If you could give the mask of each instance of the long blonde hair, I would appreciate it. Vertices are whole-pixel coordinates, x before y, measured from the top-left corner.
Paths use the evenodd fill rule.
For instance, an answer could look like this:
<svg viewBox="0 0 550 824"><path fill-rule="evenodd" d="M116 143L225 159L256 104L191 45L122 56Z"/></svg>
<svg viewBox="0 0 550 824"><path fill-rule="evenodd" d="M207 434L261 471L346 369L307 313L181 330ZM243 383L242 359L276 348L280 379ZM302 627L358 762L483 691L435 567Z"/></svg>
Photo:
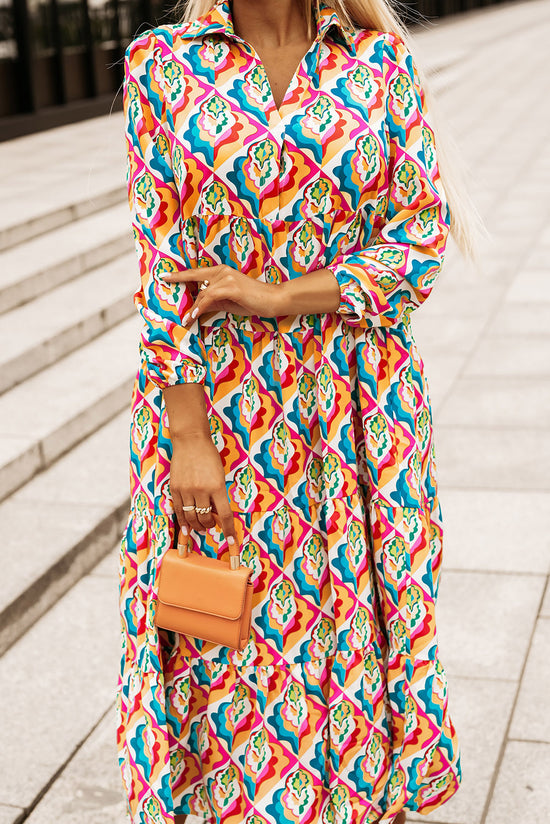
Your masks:
<svg viewBox="0 0 550 824"><path fill-rule="evenodd" d="M468 191L467 178L470 174L454 140L447 129L443 129L437 117L436 105L425 73L415 53L409 32L390 2L397 6L400 0L330 0L330 5L337 13L344 25L351 28L358 27L379 31L394 32L401 37L412 55L425 96L425 107L429 108L436 147L440 177L451 212L450 232L464 257L468 257L477 268L479 264L479 245L482 240L491 237ZM216 4L216 0L178 0L173 11L180 22L193 20L205 14ZM311 32L314 6L318 6L319 0L301 0L309 31Z"/></svg>

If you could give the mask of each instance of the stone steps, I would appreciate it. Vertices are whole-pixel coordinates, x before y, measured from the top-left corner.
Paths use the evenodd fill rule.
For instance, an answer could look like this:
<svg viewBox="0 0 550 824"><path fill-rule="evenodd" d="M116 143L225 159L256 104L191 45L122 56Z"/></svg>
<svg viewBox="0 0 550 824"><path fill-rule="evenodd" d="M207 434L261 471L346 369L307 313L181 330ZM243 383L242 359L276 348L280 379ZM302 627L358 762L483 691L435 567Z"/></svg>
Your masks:
<svg viewBox="0 0 550 824"><path fill-rule="evenodd" d="M0 506L3 540L2 552L4 585L0 593L0 656L73 585L97 563L120 538L128 515L129 499L129 411L125 409L115 417L3 501Z"/></svg>
<svg viewBox="0 0 550 824"><path fill-rule="evenodd" d="M125 161L122 116L118 112L111 118L98 118L0 144L5 199L0 206L0 514L4 587L0 595L0 728L6 745L0 753L0 824L18 824L32 816L50 822L50 814L40 802L86 742L92 730L110 730L112 754L115 747L112 723L114 694L120 654L117 571L120 542L129 512L129 413L132 385L139 363L140 320L131 298L140 281L124 184ZM108 764L119 821L125 818L122 789L115 757Z"/></svg>
<svg viewBox="0 0 550 824"><path fill-rule="evenodd" d="M7 392L0 397L0 419L2 426L0 437L0 501L27 482L38 472L47 468L51 463L129 405L131 388L138 364L139 318L136 314Z"/></svg>
<svg viewBox="0 0 550 824"><path fill-rule="evenodd" d="M123 255L32 300L0 316L0 394L20 383L109 329L135 312L132 296L136 283L136 255L132 252Z"/></svg>
<svg viewBox="0 0 550 824"><path fill-rule="evenodd" d="M125 199L125 190L119 185L113 186L111 174L109 181L95 180L95 187L99 186L93 198L89 196L83 198L74 192L68 199L62 186L59 195L52 200L52 194L50 190L47 204L40 201L34 206L34 201L30 199L26 206L26 216L22 223L17 212L0 230L0 252L44 234L51 232L65 225L118 204ZM110 188L101 189L102 185Z"/></svg>
<svg viewBox="0 0 550 824"><path fill-rule="evenodd" d="M0 252L0 312L6 312L31 300L48 291L114 259L134 248L127 203L121 203L78 219Z"/></svg>
<svg viewBox="0 0 550 824"><path fill-rule="evenodd" d="M139 363L139 319L131 298L140 281L123 178L124 154L115 148L100 147L107 161L89 162L99 142L111 142L102 117L98 123L76 124L68 128L77 143L66 146L67 129L37 134L0 146L0 161L5 162L10 203L0 206L2 228L0 232L0 520L2 524L5 586L0 597L0 656L8 657L12 649L45 621L58 604L120 540L129 508L128 458L129 413L132 385ZM0 797L0 824L12 803L9 798ZM17 164L24 162L26 177L16 174Z"/></svg>

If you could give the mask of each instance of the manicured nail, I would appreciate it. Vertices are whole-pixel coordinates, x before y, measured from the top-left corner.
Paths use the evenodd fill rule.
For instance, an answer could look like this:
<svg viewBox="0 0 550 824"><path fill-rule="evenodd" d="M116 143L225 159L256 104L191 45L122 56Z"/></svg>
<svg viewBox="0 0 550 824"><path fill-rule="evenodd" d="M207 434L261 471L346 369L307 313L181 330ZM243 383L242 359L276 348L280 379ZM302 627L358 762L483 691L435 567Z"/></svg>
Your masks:
<svg viewBox="0 0 550 824"><path fill-rule="evenodd" d="M181 529L182 533L186 536L190 533L188 533L188 528L186 525L182 525Z"/></svg>
<svg viewBox="0 0 550 824"><path fill-rule="evenodd" d="M230 534L227 538L227 540L228 544L233 545L235 542L235 538L231 535Z"/></svg>
<svg viewBox="0 0 550 824"><path fill-rule="evenodd" d="M192 318L196 318L196 317L198 313L198 307L197 307L192 311L191 316Z"/></svg>
<svg viewBox="0 0 550 824"><path fill-rule="evenodd" d="M190 318L190 314L188 313L186 313L183 318L182 321L182 325L184 325L185 326L188 322Z"/></svg>

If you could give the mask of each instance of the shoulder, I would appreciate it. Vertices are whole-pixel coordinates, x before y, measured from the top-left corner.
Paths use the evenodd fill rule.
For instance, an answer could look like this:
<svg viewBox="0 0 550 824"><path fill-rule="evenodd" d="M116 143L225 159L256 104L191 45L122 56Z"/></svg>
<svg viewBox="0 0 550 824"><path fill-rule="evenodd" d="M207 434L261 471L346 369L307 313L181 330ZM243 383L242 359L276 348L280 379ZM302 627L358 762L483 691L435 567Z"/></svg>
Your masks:
<svg viewBox="0 0 550 824"><path fill-rule="evenodd" d="M125 59L132 65L135 63L140 63L149 58L155 59L159 58L163 59L171 55L173 51L174 33L174 26L167 24L148 29L136 35L127 46L125 52Z"/></svg>
<svg viewBox="0 0 550 824"><path fill-rule="evenodd" d="M353 33L353 41L358 60L369 60L379 64L381 68L399 64L410 56L410 52L403 38L398 32L361 28L357 28Z"/></svg>

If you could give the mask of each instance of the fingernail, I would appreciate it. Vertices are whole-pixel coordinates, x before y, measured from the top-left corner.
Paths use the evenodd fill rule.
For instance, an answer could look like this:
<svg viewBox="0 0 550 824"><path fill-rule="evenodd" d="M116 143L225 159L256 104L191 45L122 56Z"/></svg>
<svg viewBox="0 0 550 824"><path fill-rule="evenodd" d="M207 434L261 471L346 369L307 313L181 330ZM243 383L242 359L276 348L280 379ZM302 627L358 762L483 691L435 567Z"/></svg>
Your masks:
<svg viewBox="0 0 550 824"><path fill-rule="evenodd" d="M182 525L181 529L182 533L186 536L188 535L188 529L186 525Z"/></svg>
<svg viewBox="0 0 550 824"><path fill-rule="evenodd" d="M228 544L233 545L235 542L235 538L231 535L230 534L227 538L227 540Z"/></svg>
<svg viewBox="0 0 550 824"><path fill-rule="evenodd" d="M190 314L188 313L186 313L183 318L182 321L182 325L186 325L189 320L190 316Z"/></svg>
<svg viewBox="0 0 550 824"><path fill-rule="evenodd" d="M191 317L194 318L197 316L198 312L198 307L196 307L191 314Z"/></svg>

